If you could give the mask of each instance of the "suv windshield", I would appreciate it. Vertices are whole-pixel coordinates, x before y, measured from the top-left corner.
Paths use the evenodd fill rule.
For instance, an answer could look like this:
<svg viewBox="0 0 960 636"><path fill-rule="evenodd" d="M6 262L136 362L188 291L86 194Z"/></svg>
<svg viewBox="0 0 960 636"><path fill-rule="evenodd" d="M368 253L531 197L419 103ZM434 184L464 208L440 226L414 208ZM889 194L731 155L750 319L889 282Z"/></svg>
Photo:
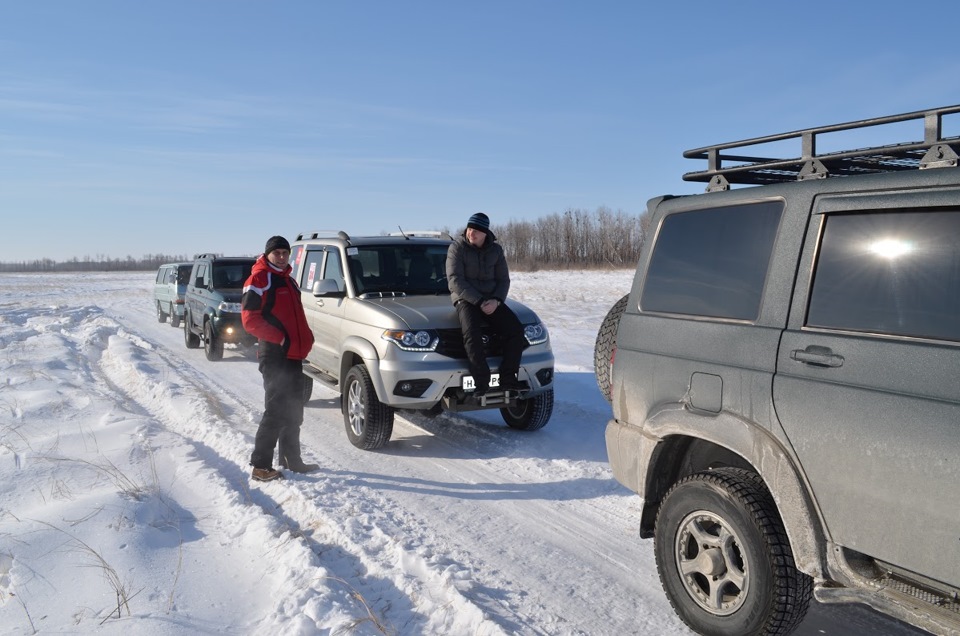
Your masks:
<svg viewBox="0 0 960 636"><path fill-rule="evenodd" d="M358 295L377 294L432 295L449 294L445 271L447 245L405 245L392 245L348 247L347 252L348 271Z"/></svg>
<svg viewBox="0 0 960 636"><path fill-rule="evenodd" d="M224 263L222 262L214 262L213 267L213 278L214 288L218 289L227 288L241 288L249 276L252 268L253 262Z"/></svg>

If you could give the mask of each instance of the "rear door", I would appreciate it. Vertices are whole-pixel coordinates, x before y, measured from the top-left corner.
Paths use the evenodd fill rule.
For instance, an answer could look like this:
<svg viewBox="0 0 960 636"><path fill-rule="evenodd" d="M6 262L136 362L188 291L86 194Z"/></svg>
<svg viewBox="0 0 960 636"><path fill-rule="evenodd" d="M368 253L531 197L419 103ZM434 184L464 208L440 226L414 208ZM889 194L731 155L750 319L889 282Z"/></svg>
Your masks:
<svg viewBox="0 0 960 636"><path fill-rule="evenodd" d="M955 586L960 584L960 374L960 189L945 189L934 195L905 192L863 197L822 197L812 213L788 326L778 356L773 392L778 416L799 457L834 542L886 562Z"/></svg>

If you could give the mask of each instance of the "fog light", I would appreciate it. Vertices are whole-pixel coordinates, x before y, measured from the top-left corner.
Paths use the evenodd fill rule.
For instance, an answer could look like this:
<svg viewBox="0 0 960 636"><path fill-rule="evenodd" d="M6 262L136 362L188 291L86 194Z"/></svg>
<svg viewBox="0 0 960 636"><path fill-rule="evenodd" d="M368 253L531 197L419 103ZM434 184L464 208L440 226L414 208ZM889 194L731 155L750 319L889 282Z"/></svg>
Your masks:
<svg viewBox="0 0 960 636"><path fill-rule="evenodd" d="M400 389L402 393L410 393L412 390L412 384L409 382L404 382L400 384Z"/></svg>

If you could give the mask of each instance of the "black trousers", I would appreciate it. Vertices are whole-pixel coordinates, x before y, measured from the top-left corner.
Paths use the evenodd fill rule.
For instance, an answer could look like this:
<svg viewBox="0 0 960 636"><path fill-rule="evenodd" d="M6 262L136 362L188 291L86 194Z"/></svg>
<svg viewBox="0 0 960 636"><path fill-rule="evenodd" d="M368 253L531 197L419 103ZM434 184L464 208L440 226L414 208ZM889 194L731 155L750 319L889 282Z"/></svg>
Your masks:
<svg viewBox="0 0 960 636"><path fill-rule="evenodd" d="M502 302L492 314L487 315L477 306L461 300L456 307L464 338L464 343L469 362L470 371L477 388L484 388L489 386L491 371L485 353L482 337L482 330L485 325L490 325L503 340L503 356L499 371L501 378L516 378L523 350L527 347L522 325L512 310Z"/></svg>
<svg viewBox="0 0 960 636"><path fill-rule="evenodd" d="M303 420L303 401L304 379L302 371L302 361L278 356L268 356L260 359L259 368L263 378L265 408L256 434L254 449L249 462L256 468L269 468L273 466L274 451L279 443L280 462L285 464L289 462L297 462L301 459L300 444L300 430Z"/></svg>

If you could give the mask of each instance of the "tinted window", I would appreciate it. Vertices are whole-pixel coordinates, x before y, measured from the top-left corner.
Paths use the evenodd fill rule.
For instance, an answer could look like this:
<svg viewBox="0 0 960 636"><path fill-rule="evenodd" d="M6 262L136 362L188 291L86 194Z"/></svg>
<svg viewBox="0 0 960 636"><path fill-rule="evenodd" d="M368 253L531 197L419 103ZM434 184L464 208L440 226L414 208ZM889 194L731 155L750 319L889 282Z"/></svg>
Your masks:
<svg viewBox="0 0 960 636"><path fill-rule="evenodd" d="M177 272L177 283L185 285L189 283L189 278L192 266L188 264L186 265L179 265Z"/></svg>
<svg viewBox="0 0 960 636"><path fill-rule="evenodd" d="M445 263L448 246L444 244L404 244L397 245L352 247L347 249L347 265L358 293L378 293L427 294L432 295L449 293L445 276Z"/></svg>
<svg viewBox="0 0 960 636"><path fill-rule="evenodd" d="M757 319L771 254L783 207L782 202L776 201L679 213L665 217L659 232L641 298L641 310L744 320Z"/></svg>
<svg viewBox="0 0 960 636"><path fill-rule="evenodd" d="M861 213L830 215L825 221L808 311L807 324L816 327L960 341L960 210Z"/></svg>

